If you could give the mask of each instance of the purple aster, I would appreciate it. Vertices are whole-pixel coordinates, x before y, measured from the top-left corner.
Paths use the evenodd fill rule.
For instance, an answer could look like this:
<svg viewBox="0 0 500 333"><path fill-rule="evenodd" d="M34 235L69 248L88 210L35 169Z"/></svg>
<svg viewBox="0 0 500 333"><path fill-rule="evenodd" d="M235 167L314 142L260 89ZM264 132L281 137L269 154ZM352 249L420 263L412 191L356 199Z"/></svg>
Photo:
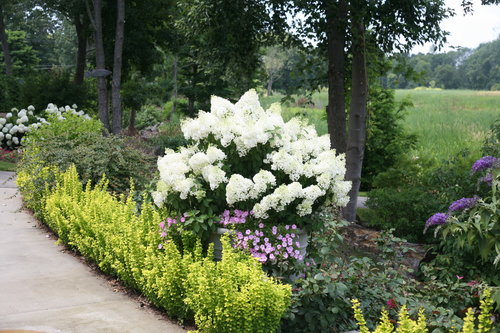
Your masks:
<svg viewBox="0 0 500 333"><path fill-rule="evenodd" d="M475 197L471 198L463 198L458 200L454 202L450 205L448 210L451 212L460 211L473 207L477 202L479 198L478 197Z"/></svg>
<svg viewBox="0 0 500 333"><path fill-rule="evenodd" d="M499 159L495 157L491 156L485 156L475 162L471 168L473 172L477 172L483 170L491 168L493 165L497 163Z"/></svg>
<svg viewBox="0 0 500 333"><path fill-rule="evenodd" d="M446 221L448 218L450 216L444 213L436 213L427 220L425 226L424 233L427 229L427 228L433 225L440 225L446 223Z"/></svg>

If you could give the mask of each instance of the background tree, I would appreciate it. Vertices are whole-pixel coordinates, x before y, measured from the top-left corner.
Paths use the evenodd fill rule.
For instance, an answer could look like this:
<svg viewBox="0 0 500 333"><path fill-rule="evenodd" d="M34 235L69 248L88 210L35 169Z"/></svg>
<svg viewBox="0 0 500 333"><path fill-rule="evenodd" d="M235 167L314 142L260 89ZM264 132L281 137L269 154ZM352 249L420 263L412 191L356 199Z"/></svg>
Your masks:
<svg viewBox="0 0 500 333"><path fill-rule="evenodd" d="M272 96L272 91L273 83L283 75L283 70L285 67L287 60L287 55L285 51L281 48L277 46L272 46L265 49L265 53L262 57L262 60L267 77L267 96Z"/></svg>
<svg viewBox="0 0 500 333"><path fill-rule="evenodd" d="M2 3L0 3L0 41L2 45L2 50L3 54L5 74L8 75L12 75L12 62L10 54L8 39L5 25L4 20L4 12Z"/></svg>
<svg viewBox="0 0 500 333"><path fill-rule="evenodd" d="M410 50L414 45L432 41L440 46L445 40L446 33L440 29L439 23L453 13L444 6L443 0L397 1L347 1L341 0L329 2L323 1L304 1L298 0L294 2L296 10L304 12L306 16L299 30L303 37L314 38L325 51L329 65L328 76L329 92L327 112L332 145L337 151L347 153L347 179L353 182L349 203L344 212L346 219L354 221L357 197L359 189L366 136L366 105L368 81L366 72L366 37L368 33L376 46L385 52L392 52L396 50ZM350 61L351 71L350 79L351 85L351 108L349 132L346 131L345 103L346 99L345 84L348 78L344 71L346 58ZM370 27L369 33L365 28Z"/></svg>

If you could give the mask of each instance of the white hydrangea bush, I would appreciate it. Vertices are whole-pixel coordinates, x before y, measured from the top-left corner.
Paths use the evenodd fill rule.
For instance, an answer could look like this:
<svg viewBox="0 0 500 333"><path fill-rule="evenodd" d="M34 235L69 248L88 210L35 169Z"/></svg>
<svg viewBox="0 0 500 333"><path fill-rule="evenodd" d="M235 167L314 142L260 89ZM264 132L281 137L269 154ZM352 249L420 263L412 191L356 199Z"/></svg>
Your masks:
<svg viewBox="0 0 500 333"><path fill-rule="evenodd" d="M21 145L23 136L28 132L41 126L49 123L46 118L35 115L35 108L31 105L26 109L19 110L14 108L8 113L4 117L0 117L0 147L11 150L15 150ZM83 111L77 111L77 106L75 105L58 108L56 104L49 103L44 113L47 118L64 119L65 115L71 113L82 117L85 119L92 119Z"/></svg>
<svg viewBox="0 0 500 333"><path fill-rule="evenodd" d="M318 136L315 129L303 120L294 118L287 122L283 120L279 104L274 104L267 110L262 109L255 90L250 90L235 104L225 99L213 96L211 100L211 112L200 111L197 118L184 120L181 126L185 138L192 141L192 145L181 148L177 151L166 149L165 156L158 158L158 165L160 180L153 195L156 204L160 206L164 203L180 211L202 207L209 207L212 213L221 213L225 209L242 209L251 210L258 219L277 218L287 219L290 215L304 217L310 215L314 209L328 200L338 207L344 207L348 202L348 193L352 184L344 179L346 170L344 154L338 155L331 149L328 135Z"/></svg>

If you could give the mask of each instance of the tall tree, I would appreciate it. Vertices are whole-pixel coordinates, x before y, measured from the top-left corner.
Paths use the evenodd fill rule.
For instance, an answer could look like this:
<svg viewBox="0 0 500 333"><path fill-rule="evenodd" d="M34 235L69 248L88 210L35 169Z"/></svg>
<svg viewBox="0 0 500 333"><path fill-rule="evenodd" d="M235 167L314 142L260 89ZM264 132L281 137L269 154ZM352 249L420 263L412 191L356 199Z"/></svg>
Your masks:
<svg viewBox="0 0 500 333"><path fill-rule="evenodd" d="M332 145L338 152L347 152L347 168L346 179L354 182L350 194L350 201L344 212L345 217L351 221L355 219L355 210L359 189L366 132L366 106L368 82L366 64L366 36L370 34L375 44L385 52L392 52L396 49L401 50L409 50L416 44L432 41L440 45L445 41L446 33L440 29L439 23L453 13L444 6L444 0L418 0L414 1L396 0L380 0L372 1L354 0L350 1L344 0L329 1L323 0L294 0L295 9L306 14L299 31L304 37L315 38L324 49L329 62L328 77L329 91L328 122ZM346 94L345 89L345 82L351 82L351 91L349 125L346 142L344 145L346 124L345 109ZM349 59L352 68L350 78L344 71L344 59ZM366 28L371 27L368 34Z"/></svg>
<svg viewBox="0 0 500 333"><path fill-rule="evenodd" d="M106 69L103 37L102 5L102 0L93 0L93 14L92 12L87 0L86 0L87 8L92 25L94 29L96 62L96 69L100 71L101 74L98 78L98 113L101 121L109 132L111 132L109 121L108 106L108 92L106 78L102 73Z"/></svg>
<svg viewBox="0 0 500 333"><path fill-rule="evenodd" d="M6 75L12 75L12 61L10 53L8 39L6 31L6 29L4 21L4 12L3 7L1 2L0 5L0 40L2 45L2 49L5 67L5 71Z"/></svg>
<svg viewBox="0 0 500 333"><path fill-rule="evenodd" d="M125 0L117 0L117 14L115 36L114 58L113 65L112 90L112 134L120 134L121 130L122 112L120 88L121 90L122 64L124 38L125 10Z"/></svg>

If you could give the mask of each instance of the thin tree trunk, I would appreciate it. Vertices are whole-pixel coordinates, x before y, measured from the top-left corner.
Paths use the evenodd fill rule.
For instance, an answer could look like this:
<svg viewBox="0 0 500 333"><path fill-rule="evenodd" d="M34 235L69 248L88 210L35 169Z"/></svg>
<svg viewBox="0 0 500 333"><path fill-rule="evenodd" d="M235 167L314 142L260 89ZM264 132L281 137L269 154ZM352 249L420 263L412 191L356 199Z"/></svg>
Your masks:
<svg viewBox="0 0 500 333"><path fill-rule="evenodd" d="M347 21L347 9L345 0L339 0L336 8L332 7L327 9L328 41L328 86L329 84L328 95L327 118L328 130L330 135L331 147L335 149L339 153L344 153L346 150L346 123L345 100L345 89L344 85L345 73L345 33Z"/></svg>
<svg viewBox="0 0 500 333"><path fill-rule="evenodd" d="M112 93L112 134L121 134L122 109L121 104L121 93L120 91L121 87L122 61L124 37L125 9L125 0L117 0L117 16L115 36L114 61L113 64Z"/></svg>
<svg viewBox="0 0 500 333"><path fill-rule="evenodd" d="M194 99L192 97L188 97L188 114L191 116L189 117L194 117Z"/></svg>
<svg viewBox="0 0 500 333"><path fill-rule="evenodd" d="M356 207L360 184L362 167L366 137L367 106L368 84L366 62L365 29L362 16L354 14L352 21L352 46L353 50L352 71L351 104L350 110L346 160L346 180L352 181L352 188L349 194L350 199L348 204L344 211L344 218L350 221L354 221L356 217Z"/></svg>
<svg viewBox="0 0 500 333"><path fill-rule="evenodd" d="M79 14L75 14L74 19L74 23L77 36L77 52L75 73L74 80L75 84L79 85L83 84L84 78L84 73L86 65L87 40L87 28L84 23L84 21Z"/></svg>
<svg viewBox="0 0 500 333"><path fill-rule="evenodd" d="M91 14L88 5L87 8L89 11L89 17L94 27L95 35L96 68L97 69L105 70L105 58L103 42L102 25L102 0L93 0L94 15ZM106 80L106 77L100 76L98 79L98 105L99 117L105 128L110 133L109 115L108 112L108 92Z"/></svg>
<svg viewBox="0 0 500 333"><path fill-rule="evenodd" d="M272 92L273 78L271 77L269 77L267 84L267 96L272 96Z"/></svg>
<svg viewBox="0 0 500 333"><path fill-rule="evenodd" d="M8 75L12 75L12 61L9 48L8 40L5 27L3 9L0 3L0 38L2 45L2 50L4 59L5 69L5 74Z"/></svg>
<svg viewBox="0 0 500 333"><path fill-rule="evenodd" d="M171 112L169 116L169 120L172 121L175 114L176 113L177 103L178 90L177 83L178 61L178 57L174 55L173 64L173 85L172 100L173 98L172 108Z"/></svg>

